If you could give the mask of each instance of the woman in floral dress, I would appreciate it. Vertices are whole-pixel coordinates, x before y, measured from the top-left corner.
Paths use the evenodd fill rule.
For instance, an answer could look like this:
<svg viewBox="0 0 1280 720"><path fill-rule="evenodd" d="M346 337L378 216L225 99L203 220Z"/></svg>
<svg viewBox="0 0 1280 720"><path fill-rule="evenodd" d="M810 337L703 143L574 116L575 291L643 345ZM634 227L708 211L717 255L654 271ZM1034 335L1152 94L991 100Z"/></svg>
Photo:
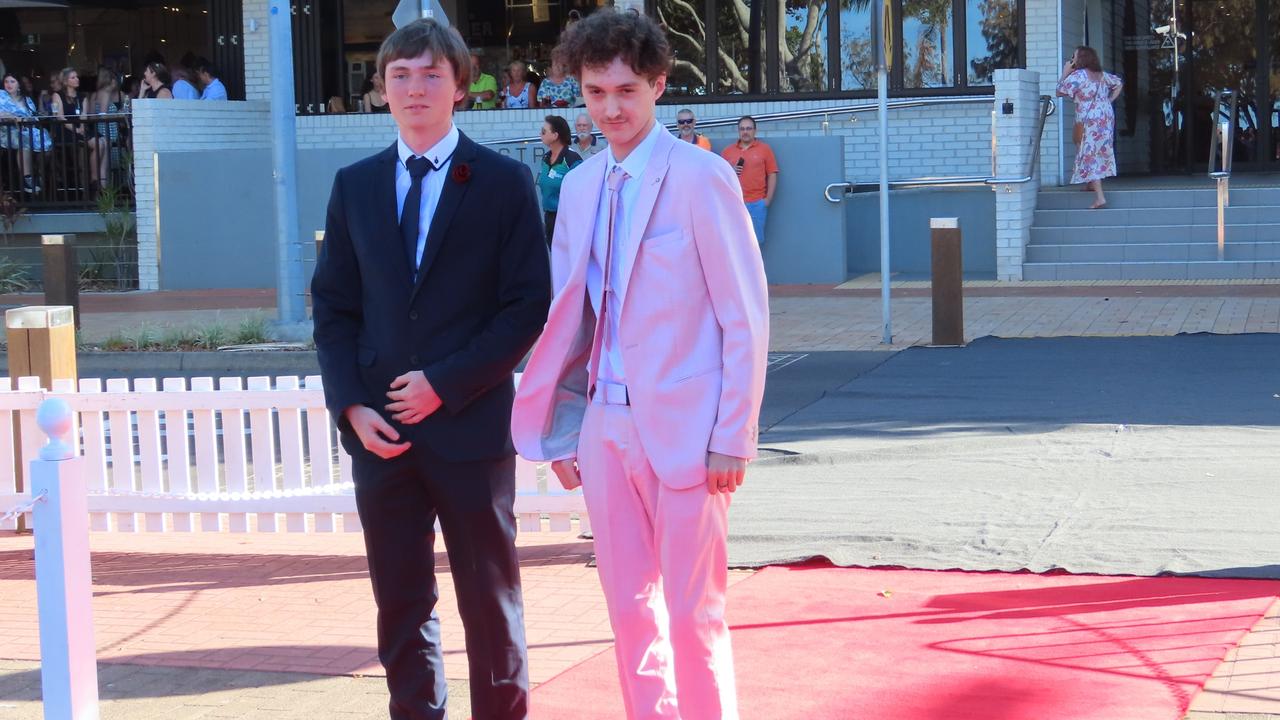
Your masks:
<svg viewBox="0 0 1280 720"><path fill-rule="evenodd" d="M1071 98L1076 104L1076 122L1083 125L1083 134L1078 146L1071 183L1087 183L1087 188L1095 192L1095 201L1091 207L1097 209L1106 206L1106 199L1102 189L1102 178L1116 176L1114 149L1115 118L1112 104L1120 94L1123 86L1122 81L1116 76L1102 71L1096 51L1081 45L1065 65L1057 89L1057 95Z"/></svg>

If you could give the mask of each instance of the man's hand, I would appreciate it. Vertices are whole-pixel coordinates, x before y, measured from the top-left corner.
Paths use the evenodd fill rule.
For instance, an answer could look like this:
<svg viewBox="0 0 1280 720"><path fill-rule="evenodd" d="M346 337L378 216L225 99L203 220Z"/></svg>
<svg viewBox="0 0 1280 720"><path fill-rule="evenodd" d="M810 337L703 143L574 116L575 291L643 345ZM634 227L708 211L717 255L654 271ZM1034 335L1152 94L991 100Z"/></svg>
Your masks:
<svg viewBox="0 0 1280 720"><path fill-rule="evenodd" d="M551 462L551 467L561 484L565 490L572 490L581 486L581 477L578 468L576 458L570 458Z"/></svg>
<svg viewBox="0 0 1280 720"><path fill-rule="evenodd" d="M707 483L709 493L734 493L744 482L747 463L746 459L725 455L713 452L707 452Z"/></svg>
<svg viewBox="0 0 1280 720"><path fill-rule="evenodd" d="M393 413L393 419L404 424L415 424L437 411L443 403L421 370L415 370L395 378L392 382L387 397L393 401L386 406L387 410Z"/></svg>
<svg viewBox="0 0 1280 720"><path fill-rule="evenodd" d="M409 441L399 442L399 433L373 409L363 405L353 405L344 410L344 415L366 450L383 459L390 459L400 455L410 448Z"/></svg>

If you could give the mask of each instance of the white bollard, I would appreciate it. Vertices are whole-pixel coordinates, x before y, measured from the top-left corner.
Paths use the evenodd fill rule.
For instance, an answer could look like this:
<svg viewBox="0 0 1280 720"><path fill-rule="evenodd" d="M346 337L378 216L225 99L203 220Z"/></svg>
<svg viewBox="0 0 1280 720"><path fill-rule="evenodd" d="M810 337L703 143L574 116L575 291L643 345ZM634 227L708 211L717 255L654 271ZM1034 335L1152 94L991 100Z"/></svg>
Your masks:
<svg viewBox="0 0 1280 720"><path fill-rule="evenodd" d="M45 720L99 720L97 676L93 629L87 499L82 460L69 442L73 417L69 404L57 397L43 401L37 412L37 423L50 439L41 450L39 459L30 461L32 497L45 493L45 501L36 505L33 511L43 704Z"/></svg>

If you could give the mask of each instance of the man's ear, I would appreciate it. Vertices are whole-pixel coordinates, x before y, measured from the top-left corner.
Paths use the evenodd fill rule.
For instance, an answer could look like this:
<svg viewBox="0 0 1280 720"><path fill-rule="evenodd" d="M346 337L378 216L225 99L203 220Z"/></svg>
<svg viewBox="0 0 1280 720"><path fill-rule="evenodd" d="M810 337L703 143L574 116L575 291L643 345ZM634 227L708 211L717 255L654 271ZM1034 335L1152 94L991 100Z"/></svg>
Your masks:
<svg viewBox="0 0 1280 720"><path fill-rule="evenodd" d="M665 91L667 79L667 75L664 73L655 78L652 84L655 93L654 97L655 101L661 98Z"/></svg>

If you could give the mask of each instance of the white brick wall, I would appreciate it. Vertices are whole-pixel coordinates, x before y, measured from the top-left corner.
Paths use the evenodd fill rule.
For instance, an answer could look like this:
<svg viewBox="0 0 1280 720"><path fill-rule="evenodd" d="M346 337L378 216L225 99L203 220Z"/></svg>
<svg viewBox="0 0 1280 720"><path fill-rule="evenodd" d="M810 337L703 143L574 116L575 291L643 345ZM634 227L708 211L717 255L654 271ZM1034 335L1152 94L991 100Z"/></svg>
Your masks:
<svg viewBox="0 0 1280 720"><path fill-rule="evenodd" d="M1039 93L1055 97L1057 80L1061 73L1062 64L1070 53L1058 46L1057 37L1059 19L1056 14L1057 0L1026 0L1027 69L1038 73L1040 78ZM1066 169L1062 157L1071 158L1075 152L1069 140L1072 126L1071 109L1058 99L1058 110L1064 114L1061 126L1056 118L1049 118L1042 140L1040 163L1044 184L1056 185L1060 170ZM1068 17L1082 18L1082 6L1079 0L1063 0L1064 12ZM1060 128L1064 128L1062 140L1065 146L1060 153ZM1067 11L1070 5L1078 6L1074 16ZM1064 32L1064 42L1071 43L1066 37Z"/></svg>
<svg viewBox="0 0 1280 720"><path fill-rule="evenodd" d="M270 0L242 0L245 80L246 100L268 100L271 94L270 71L270 48L268 24ZM286 12L289 4L281 0L275 0ZM257 29L251 31L251 19Z"/></svg>
<svg viewBox="0 0 1280 720"><path fill-rule="evenodd" d="M925 176L986 174L990 167L990 104L894 110L890 115L890 174L894 179ZM874 112L831 117L824 134L823 117L760 123L759 138L839 135L844 138L845 178L832 178L830 182L874 180L878 175L877 126ZM297 119L299 149L349 147L383 148L395 139L394 123L389 115L304 116ZM456 124L474 140L487 141L536 136L548 110L459 112L455 117ZM808 101L704 104L692 106L701 121L852 104L865 105L874 101L827 101ZM680 105L662 105L658 113L660 122L674 123ZM706 128L707 136L724 139L737 137L733 127ZM556 111L572 122L579 110Z"/></svg>
<svg viewBox="0 0 1280 720"><path fill-rule="evenodd" d="M1006 98L1013 103L1013 115L1003 115L998 108L993 118L998 147L996 172L999 177L1021 177L1025 174L1039 122L1040 106L1040 76L1032 70L996 70L995 77L997 103L1002 103ZM1021 280L1026 245L1029 240L1039 183L1034 182L996 186L996 269L998 280Z"/></svg>
<svg viewBox="0 0 1280 720"><path fill-rule="evenodd" d="M140 290L159 290L159 270L161 259L157 206L159 194L177 192L200 192L200 188L157 187L155 162L165 153L236 148L270 147L269 104L264 102L213 103L196 100L136 100L133 104L134 165Z"/></svg>

